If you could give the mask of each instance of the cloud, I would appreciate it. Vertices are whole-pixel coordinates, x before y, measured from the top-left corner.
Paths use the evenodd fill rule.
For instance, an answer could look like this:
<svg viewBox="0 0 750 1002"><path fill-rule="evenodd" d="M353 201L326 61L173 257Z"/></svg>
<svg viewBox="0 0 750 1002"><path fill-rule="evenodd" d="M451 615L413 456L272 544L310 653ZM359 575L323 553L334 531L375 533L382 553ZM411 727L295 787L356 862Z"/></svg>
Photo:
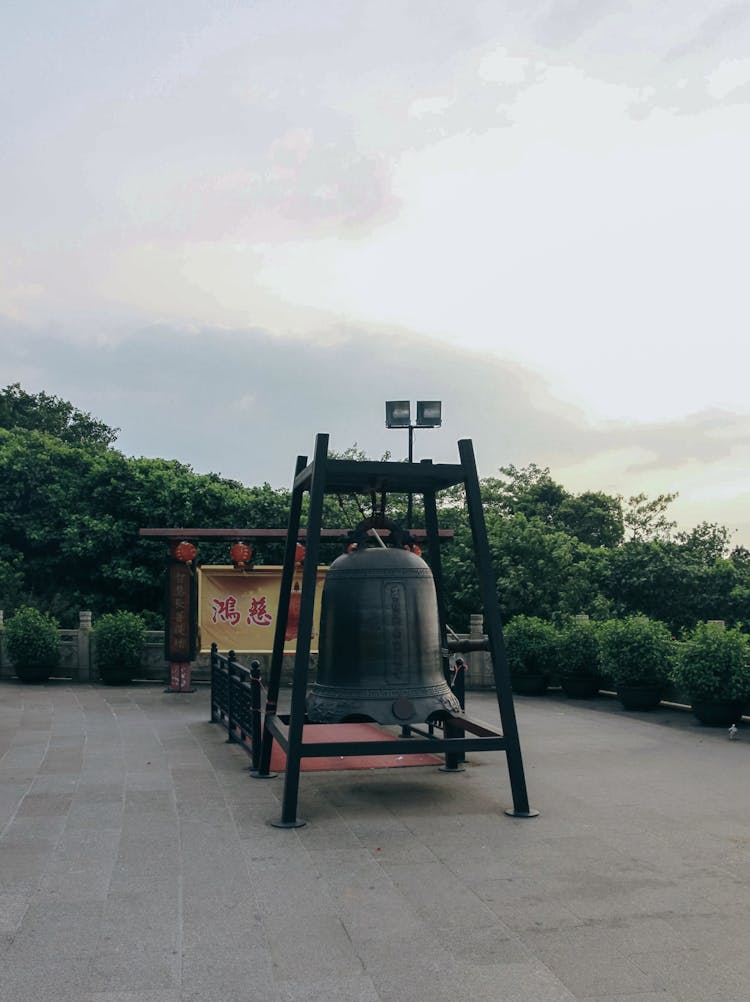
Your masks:
<svg viewBox="0 0 750 1002"><path fill-rule="evenodd" d="M537 19L534 26L536 37L546 45L553 46L568 43L576 40L582 36L597 29L601 23L622 10L622 4L617 0L556 0L545 5L546 9Z"/></svg>
<svg viewBox="0 0 750 1002"><path fill-rule="evenodd" d="M706 16L702 16L696 25L690 29L688 37L670 49L667 58L677 59L713 48L719 44L734 39L743 34L750 18L750 11L746 3L739 0L739 2L726 3Z"/></svg>
<svg viewBox="0 0 750 1002"><path fill-rule="evenodd" d="M720 520L750 536L743 498L750 488L744 473L750 463L750 414L716 410L695 414L683 421L593 424L582 412L556 399L552 386L522 367L486 354L464 351L402 331L343 327L321 331L317 341L274 336L261 329L178 328L161 325L103 339L95 344L5 322L0 329L0 381L3 385L20 379L28 391L56 393L121 430L118 446L127 454L177 458L203 472L213 471L250 484L290 485L296 455L311 455L316 432L330 433L332 447L340 451L355 443L373 457L390 450L396 459L406 457L407 434L383 427L386 399L442 399L443 428L415 432L415 457L455 463L459 438L472 438L481 476L494 476L501 465L535 462L546 467L570 490L601 490L625 494L678 491L685 524Z"/></svg>

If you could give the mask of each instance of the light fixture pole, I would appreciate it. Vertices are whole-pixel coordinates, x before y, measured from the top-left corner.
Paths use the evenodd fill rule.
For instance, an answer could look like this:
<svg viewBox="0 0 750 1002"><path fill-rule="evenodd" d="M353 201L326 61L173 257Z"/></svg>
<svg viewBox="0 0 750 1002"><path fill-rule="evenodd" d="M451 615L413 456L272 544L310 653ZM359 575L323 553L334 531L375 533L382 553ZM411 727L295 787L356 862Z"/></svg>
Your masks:
<svg viewBox="0 0 750 1002"><path fill-rule="evenodd" d="M408 463L413 463L413 435L415 428L432 428L441 426L442 414L442 406L441 401L417 401L416 408L416 423L411 422L411 401L406 400L386 401L386 428L408 428ZM410 491L408 498L406 524L407 530L411 528L412 518L413 498Z"/></svg>

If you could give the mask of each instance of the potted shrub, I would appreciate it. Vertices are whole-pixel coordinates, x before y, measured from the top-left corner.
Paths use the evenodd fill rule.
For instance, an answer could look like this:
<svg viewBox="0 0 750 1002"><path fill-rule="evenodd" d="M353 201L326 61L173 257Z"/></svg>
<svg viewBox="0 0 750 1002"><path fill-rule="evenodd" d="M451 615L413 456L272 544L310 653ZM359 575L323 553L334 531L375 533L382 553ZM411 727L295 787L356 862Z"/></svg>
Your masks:
<svg viewBox="0 0 750 1002"><path fill-rule="evenodd" d="M96 623L94 630L96 661L101 681L109 685L120 685L130 683L141 665L144 645L146 640L146 625L142 616L129 612L122 611L103 615Z"/></svg>
<svg viewBox="0 0 750 1002"><path fill-rule="evenodd" d="M551 624L536 617L518 615L509 621L504 630L504 638L513 691L522 695L537 695L546 691L550 675L556 668L557 633Z"/></svg>
<svg viewBox="0 0 750 1002"><path fill-rule="evenodd" d="M60 640L57 621L47 614L43 614L31 607L25 606L20 608L8 621L5 628L5 636L8 655L13 663L18 678L25 682L43 682L48 680L53 670L59 666L60 658Z"/></svg>
<svg viewBox="0 0 750 1002"><path fill-rule="evenodd" d="M658 706L669 678L675 655L675 642L664 623L641 616L632 616L621 620L609 620L599 627L599 660L602 673L610 678L625 709L634 710L645 710Z"/></svg>
<svg viewBox="0 0 750 1002"><path fill-rule="evenodd" d="M567 622L558 632L558 673L561 687L566 695L571 698L590 698L598 693L601 681L597 630L595 624L587 619L577 618Z"/></svg>
<svg viewBox="0 0 750 1002"><path fill-rule="evenodd" d="M701 723L711 726L728 726L739 721L750 694L750 640L737 628L726 629L722 622L700 622L686 636L679 646L678 658L672 673L673 681L690 699L693 712Z"/></svg>

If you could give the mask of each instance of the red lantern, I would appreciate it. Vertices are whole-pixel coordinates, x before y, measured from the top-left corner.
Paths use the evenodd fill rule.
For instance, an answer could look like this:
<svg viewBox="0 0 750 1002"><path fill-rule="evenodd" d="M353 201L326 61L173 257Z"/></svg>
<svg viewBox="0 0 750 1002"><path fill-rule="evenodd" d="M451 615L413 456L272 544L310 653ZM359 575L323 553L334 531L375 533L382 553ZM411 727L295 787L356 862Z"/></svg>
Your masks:
<svg viewBox="0 0 750 1002"><path fill-rule="evenodd" d="M195 557L197 553L197 549L194 544L193 544L188 541L183 541L174 545L172 551L174 558L185 563L190 563Z"/></svg>
<svg viewBox="0 0 750 1002"><path fill-rule="evenodd" d="M303 545L297 542L295 553L295 562L300 564L304 562L305 556L305 549Z"/></svg>
<svg viewBox="0 0 750 1002"><path fill-rule="evenodd" d="M253 552L252 547L242 542L235 542L230 549L230 557L233 563L236 565L244 564L250 561Z"/></svg>

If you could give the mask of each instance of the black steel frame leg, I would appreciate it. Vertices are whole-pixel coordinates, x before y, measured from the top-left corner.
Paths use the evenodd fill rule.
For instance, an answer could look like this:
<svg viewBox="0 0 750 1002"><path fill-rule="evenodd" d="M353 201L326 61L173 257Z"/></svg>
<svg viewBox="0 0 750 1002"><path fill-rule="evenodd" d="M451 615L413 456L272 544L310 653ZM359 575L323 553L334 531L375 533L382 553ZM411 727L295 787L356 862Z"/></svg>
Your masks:
<svg viewBox="0 0 750 1002"><path fill-rule="evenodd" d="M458 444L460 457L465 473L465 486L467 503L479 578L480 590L493 666L498 703L503 732L508 742L506 754L514 808L505 812L520 819L537 816L539 812L529 807L528 797L507 659L502 634L502 627L482 505L473 446L470 440L461 440Z"/></svg>
<svg viewBox="0 0 750 1002"><path fill-rule="evenodd" d="M272 778L276 775L269 772L273 745L273 736L268 725L269 719L277 714L281 675L283 664L285 637L294 570L295 558L301 513L303 492L301 488L295 489L293 485L282 575L272 657L269 673L261 751L258 770L253 774L255 778ZM307 465L307 456L298 456L295 468L295 479Z"/></svg>
<svg viewBox="0 0 750 1002"><path fill-rule="evenodd" d="M325 470L328 448L328 435L318 434L316 440L312 473L305 559L303 572L299 622L293 679L286 768L281 819L271 823L276 827L290 828L302 826L305 822L297 819L297 809L307 682L312 632L325 481Z"/></svg>

